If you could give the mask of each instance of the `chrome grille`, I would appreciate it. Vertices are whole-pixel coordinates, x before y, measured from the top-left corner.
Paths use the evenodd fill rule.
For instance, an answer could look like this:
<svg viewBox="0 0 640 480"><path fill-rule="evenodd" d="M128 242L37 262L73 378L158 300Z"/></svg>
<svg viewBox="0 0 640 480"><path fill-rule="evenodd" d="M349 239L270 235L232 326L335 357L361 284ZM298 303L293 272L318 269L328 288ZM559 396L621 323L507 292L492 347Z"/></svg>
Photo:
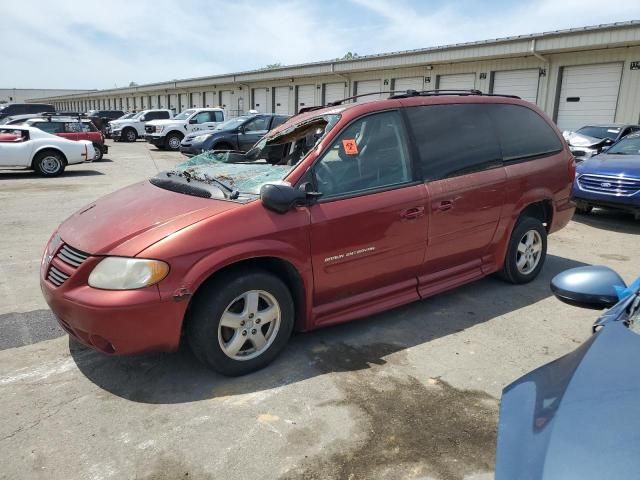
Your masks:
<svg viewBox="0 0 640 480"><path fill-rule="evenodd" d="M54 257L61 262L74 270L81 266L82 264L90 255L75 248L63 243ZM73 273L68 273L58 268L52 264L50 264L47 274L47 280L54 285L58 287L62 285L71 275Z"/></svg>
<svg viewBox="0 0 640 480"><path fill-rule="evenodd" d="M89 256L89 254L76 249L64 243L55 257L74 268L78 268Z"/></svg>
<svg viewBox="0 0 640 480"><path fill-rule="evenodd" d="M65 273L53 266L50 266L47 278L51 283L59 287L69 278L69 275Z"/></svg>
<svg viewBox="0 0 640 480"><path fill-rule="evenodd" d="M634 178L588 174L583 174L578 177L578 184L582 190L616 196L630 196L640 192L640 178Z"/></svg>

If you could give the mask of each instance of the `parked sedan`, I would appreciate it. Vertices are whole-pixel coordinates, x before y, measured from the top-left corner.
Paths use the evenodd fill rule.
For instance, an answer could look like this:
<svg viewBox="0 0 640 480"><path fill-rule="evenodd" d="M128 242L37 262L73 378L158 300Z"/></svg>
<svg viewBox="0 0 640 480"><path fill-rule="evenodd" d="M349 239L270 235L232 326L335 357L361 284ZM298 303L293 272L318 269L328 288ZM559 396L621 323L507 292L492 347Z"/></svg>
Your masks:
<svg viewBox="0 0 640 480"><path fill-rule="evenodd" d="M34 127L20 125L18 126L0 127L0 167L24 167L32 169L46 177L53 177L61 175L64 171L67 165L80 163L92 160L95 154L94 148L91 142L86 140L73 141L50 134Z"/></svg>
<svg viewBox="0 0 640 480"><path fill-rule="evenodd" d="M628 287L619 275L607 267L589 266L565 271L552 279L552 290L559 299L572 305L594 309L611 308L594 323L594 335L576 350L523 376L504 389L500 406L495 480L588 480L640 478L640 457L631 446L637 444L639 438L640 412L638 401L640 394L640 284L638 280Z"/></svg>
<svg viewBox="0 0 640 480"><path fill-rule="evenodd" d="M564 131L563 136L569 145L570 149L578 161L589 158L602 152L609 146L630 134L640 131L640 125L616 124L596 124L594 125L586 125L574 132Z"/></svg>
<svg viewBox="0 0 640 480"><path fill-rule="evenodd" d="M626 136L612 146L605 152L579 163L577 167L577 174L572 193L577 205L576 212L585 214L590 212L593 207L604 207L630 211L638 220L640 216L640 132Z"/></svg>
<svg viewBox="0 0 640 480"><path fill-rule="evenodd" d="M213 130L195 132L185 136L180 145L180 152L190 157L209 150L224 150L247 151L270 130L284 123L290 117L281 115L267 114L258 114L249 116L243 116L226 121Z"/></svg>

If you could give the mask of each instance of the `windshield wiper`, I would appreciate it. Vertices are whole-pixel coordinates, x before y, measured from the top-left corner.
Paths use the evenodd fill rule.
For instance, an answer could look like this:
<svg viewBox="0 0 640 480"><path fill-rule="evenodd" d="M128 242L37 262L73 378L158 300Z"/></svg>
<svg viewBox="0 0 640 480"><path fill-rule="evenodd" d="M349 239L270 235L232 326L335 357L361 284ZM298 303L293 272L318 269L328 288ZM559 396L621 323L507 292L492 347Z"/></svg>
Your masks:
<svg viewBox="0 0 640 480"><path fill-rule="evenodd" d="M214 177L211 177L205 174L202 174L207 182L214 182L219 185L223 187L228 193L228 198L234 200L239 197L240 191L232 187L224 182ZM193 179L198 180L198 179L193 177L189 172L185 170L182 174L189 180Z"/></svg>

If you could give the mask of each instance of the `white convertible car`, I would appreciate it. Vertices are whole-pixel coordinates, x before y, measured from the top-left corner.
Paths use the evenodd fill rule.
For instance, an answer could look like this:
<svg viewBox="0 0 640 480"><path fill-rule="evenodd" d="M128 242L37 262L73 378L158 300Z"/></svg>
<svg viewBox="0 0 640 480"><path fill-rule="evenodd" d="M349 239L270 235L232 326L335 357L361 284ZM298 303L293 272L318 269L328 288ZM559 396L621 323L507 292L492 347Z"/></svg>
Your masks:
<svg viewBox="0 0 640 480"><path fill-rule="evenodd" d="M62 175L67 165L81 163L92 160L95 155L94 147L90 141L85 140L73 141L47 133L37 128L21 125L13 125L9 126L0 126L0 167L24 167L32 169L41 175L47 177Z"/></svg>

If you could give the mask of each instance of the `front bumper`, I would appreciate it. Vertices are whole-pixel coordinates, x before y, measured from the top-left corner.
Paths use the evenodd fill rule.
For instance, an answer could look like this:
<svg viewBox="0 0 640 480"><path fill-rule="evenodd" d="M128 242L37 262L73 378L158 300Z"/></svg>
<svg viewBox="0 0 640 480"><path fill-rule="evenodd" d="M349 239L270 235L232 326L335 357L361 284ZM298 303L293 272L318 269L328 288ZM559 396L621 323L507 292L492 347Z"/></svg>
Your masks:
<svg viewBox="0 0 640 480"><path fill-rule="evenodd" d="M576 180L572 190L572 197L576 202L582 206L588 206L618 209L628 211L635 213L640 212L640 192L633 195L615 195L595 192L583 189L579 185Z"/></svg>
<svg viewBox="0 0 640 480"><path fill-rule="evenodd" d="M188 143L186 144L181 144L180 149L179 151L183 154L188 157L192 157L193 156L198 155L203 152L203 148L199 145L197 145Z"/></svg>
<svg viewBox="0 0 640 480"><path fill-rule="evenodd" d="M71 336L84 345L107 354L121 355L160 351L175 351L179 345L183 314L181 302L161 301L157 285L137 290L119 291L99 290L88 286L87 279L90 272L102 258L90 257L78 268L74 270L54 256L48 264L42 263L40 281L43 296L63 329ZM51 265L69 275L68 279L60 286L53 285L46 277Z"/></svg>
<svg viewBox="0 0 640 480"><path fill-rule="evenodd" d="M150 143L155 146L164 146L165 144L165 138L164 136L160 136L148 134L146 134L144 138L149 143Z"/></svg>

